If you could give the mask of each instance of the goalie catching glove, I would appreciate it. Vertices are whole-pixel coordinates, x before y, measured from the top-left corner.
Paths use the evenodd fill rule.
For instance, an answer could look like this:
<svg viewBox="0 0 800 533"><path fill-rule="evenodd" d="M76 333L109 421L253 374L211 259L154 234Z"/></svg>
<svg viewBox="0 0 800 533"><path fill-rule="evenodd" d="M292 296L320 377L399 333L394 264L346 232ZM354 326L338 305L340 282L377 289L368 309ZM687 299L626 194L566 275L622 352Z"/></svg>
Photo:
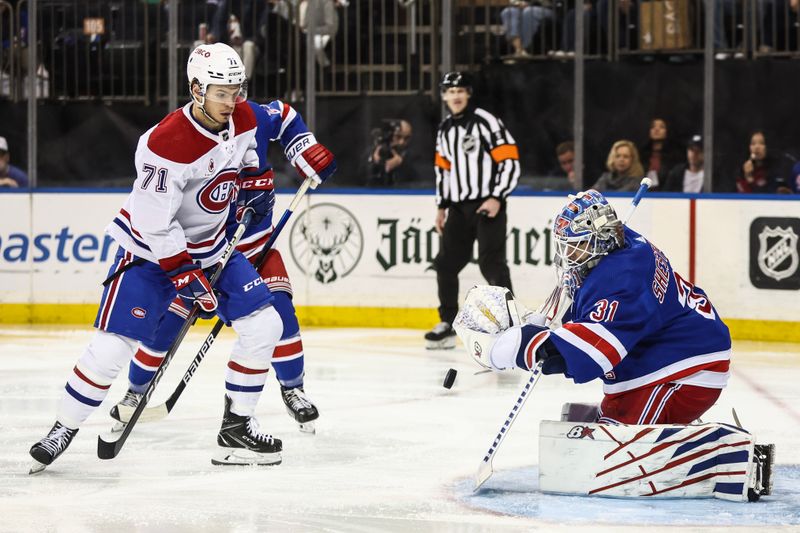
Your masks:
<svg viewBox="0 0 800 533"><path fill-rule="evenodd" d="M544 318L542 314L532 312L516 301L508 289L492 286L474 286L468 293L463 306L452 325L475 361L485 368L500 371L516 367L531 370L539 360L544 360L543 374L564 373L565 363L553 343L549 341L550 330L544 326Z"/></svg>
<svg viewBox="0 0 800 533"><path fill-rule="evenodd" d="M286 148L285 153L287 158L303 178L311 178L313 182L312 189L321 184L336 171L337 167L333 154L323 145L317 142L313 134L305 133L296 136Z"/></svg>

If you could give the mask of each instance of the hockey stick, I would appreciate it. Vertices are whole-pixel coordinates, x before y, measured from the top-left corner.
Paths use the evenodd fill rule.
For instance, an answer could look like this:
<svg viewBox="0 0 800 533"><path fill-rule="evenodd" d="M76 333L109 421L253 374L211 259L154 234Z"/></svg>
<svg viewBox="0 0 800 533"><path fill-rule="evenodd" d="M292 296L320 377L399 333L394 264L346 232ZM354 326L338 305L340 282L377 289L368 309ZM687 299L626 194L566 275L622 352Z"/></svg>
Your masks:
<svg viewBox="0 0 800 533"><path fill-rule="evenodd" d="M189 314L172 345L165 355L143 395L138 405L118 439L108 442L98 435L98 447L97 451L99 459L113 459L118 455L150 398L153 392L186 334L192 325L199 309L196 303L190 309ZM244 233L253 215L253 211L248 209L244 214L241 222L221 255L217 268L209 281L210 286L214 286L221 274L226 264L232 255L238 242Z"/></svg>
<svg viewBox="0 0 800 533"><path fill-rule="evenodd" d="M223 320L218 319L186 371L183 377L175 389L165 402L145 409L141 417L143 421L153 421L163 419L170 413L200 364L210 349L225 324ZM264 246L256 259L255 268L258 271L265 261L268 252L273 246L278 236L301 200L311 185L311 178L307 178L301 185L290 204L275 227L268 241ZM118 420L124 423L131 418L134 408L126 406L115 406L117 410Z"/></svg>
<svg viewBox="0 0 800 533"><path fill-rule="evenodd" d="M541 376L541 370L543 362L540 361L532 370L532 374L517 399L512 409L479 466L476 476L475 492L491 477L493 471L492 464L494 456L508 431L512 425L533 388ZM565 309L558 308L561 298L562 287L560 283L551 293L538 312L547 315L548 324L558 316L559 312L563 313ZM631 202L631 206L623 221L624 225L629 221L642 198L653 182L646 177L641 180L639 188ZM553 315L550 315L550 308L554 308Z"/></svg>

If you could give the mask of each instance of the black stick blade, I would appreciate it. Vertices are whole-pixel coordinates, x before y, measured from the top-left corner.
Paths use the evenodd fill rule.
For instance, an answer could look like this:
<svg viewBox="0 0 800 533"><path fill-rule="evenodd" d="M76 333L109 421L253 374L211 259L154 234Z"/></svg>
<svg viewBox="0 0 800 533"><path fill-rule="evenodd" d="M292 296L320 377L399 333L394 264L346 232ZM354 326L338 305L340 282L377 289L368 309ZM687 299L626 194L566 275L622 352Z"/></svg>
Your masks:
<svg viewBox="0 0 800 533"><path fill-rule="evenodd" d="M98 445L97 452L98 458L106 460L113 459L118 455L122 445L118 446L116 445L121 443L121 439L115 440L110 442L103 439L102 437L98 436Z"/></svg>

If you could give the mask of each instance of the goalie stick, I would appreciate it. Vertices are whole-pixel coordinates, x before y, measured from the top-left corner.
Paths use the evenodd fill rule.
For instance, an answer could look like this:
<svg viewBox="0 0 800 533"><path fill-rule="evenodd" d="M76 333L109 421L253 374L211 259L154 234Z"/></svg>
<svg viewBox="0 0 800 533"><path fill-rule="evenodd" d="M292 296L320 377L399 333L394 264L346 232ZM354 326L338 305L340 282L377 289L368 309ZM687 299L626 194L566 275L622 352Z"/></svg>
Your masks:
<svg viewBox="0 0 800 533"><path fill-rule="evenodd" d="M100 459L113 459L118 455L150 398L154 390L186 334L193 324L199 308L195 302L171 347L165 355L143 395L138 405L121 434L116 440L108 441L99 436L97 454ZM225 266L232 255L238 242L244 233L253 215L253 211L249 209L244 212L241 222L221 255L218 266L209 281L209 285L213 287L220 276Z"/></svg>
<svg viewBox="0 0 800 533"><path fill-rule="evenodd" d="M146 407L140 418L144 421L152 421L164 419L172 410L202 361L210 349L225 324L223 320L218 319L197 353L175 389L165 402L151 407ZM306 178L299 188L290 204L275 227L269 239L260 252L255 263L255 270L259 270L266 258L268 252L273 246L278 236L311 185L311 178ZM119 422L126 423L132 416L134 408L126 406L115 406Z"/></svg>
<svg viewBox="0 0 800 533"><path fill-rule="evenodd" d="M499 447L541 376L541 370L543 362L540 361L531 371L531 376L521 392L483 459L477 470L474 491L478 490L493 474L493 459ZM561 303L562 286L558 284L540 308L538 312L547 316L547 323L550 323L565 312L565 308L558 308ZM627 224L645 193L653 182L646 177L641 180L639 188L631 202L631 205L622 223Z"/></svg>

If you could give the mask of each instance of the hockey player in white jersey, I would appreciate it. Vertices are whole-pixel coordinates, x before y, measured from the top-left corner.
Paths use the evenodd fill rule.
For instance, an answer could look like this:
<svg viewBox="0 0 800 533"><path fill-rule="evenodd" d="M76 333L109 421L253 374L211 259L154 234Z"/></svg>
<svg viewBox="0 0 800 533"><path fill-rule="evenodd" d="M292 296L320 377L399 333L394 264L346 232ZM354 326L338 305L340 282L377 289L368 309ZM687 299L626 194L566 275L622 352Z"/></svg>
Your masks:
<svg viewBox="0 0 800 533"><path fill-rule="evenodd" d="M226 388L223 421L217 439L219 449L213 460L220 464L275 464L281 461L282 441L260 430L253 414L275 349L283 329L269 290L248 260L241 253L232 254L213 289L207 280L226 247L226 223L232 196L237 189L239 206L255 210L255 221L271 212L273 180L266 172L258 175L259 150L267 150L256 138L259 106L246 101L245 71L240 58L228 45L200 45L191 54L186 68L192 102L170 114L141 137L135 155L137 178L123 208L106 230L121 247L109 273L114 280L105 288L95 322L96 332L69 375L53 428L29 450L35 461L32 474L52 463L69 445L88 416L101 404L112 382L141 343L151 343L158 337L162 320L176 294L189 306L196 305L207 315L215 312L229 322L238 335L225 380L237 386ZM320 184L336 170L334 156L308 132L287 142L286 153L300 174Z"/></svg>

